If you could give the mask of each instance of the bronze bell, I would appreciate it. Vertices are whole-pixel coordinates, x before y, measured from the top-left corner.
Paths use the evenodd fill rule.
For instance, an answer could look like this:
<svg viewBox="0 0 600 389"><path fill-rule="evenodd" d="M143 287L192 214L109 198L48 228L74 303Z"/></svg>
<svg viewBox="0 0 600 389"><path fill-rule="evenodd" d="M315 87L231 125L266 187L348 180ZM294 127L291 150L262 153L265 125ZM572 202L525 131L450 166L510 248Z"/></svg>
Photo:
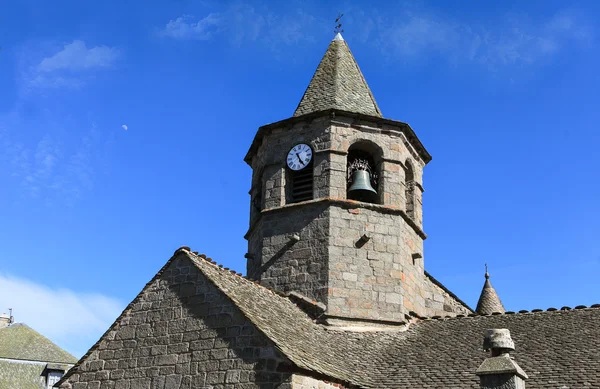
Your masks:
<svg viewBox="0 0 600 389"><path fill-rule="evenodd" d="M357 170L353 172L352 179L352 185L348 188L348 192L368 191L377 195L377 191L371 186L370 177L370 173L365 170Z"/></svg>

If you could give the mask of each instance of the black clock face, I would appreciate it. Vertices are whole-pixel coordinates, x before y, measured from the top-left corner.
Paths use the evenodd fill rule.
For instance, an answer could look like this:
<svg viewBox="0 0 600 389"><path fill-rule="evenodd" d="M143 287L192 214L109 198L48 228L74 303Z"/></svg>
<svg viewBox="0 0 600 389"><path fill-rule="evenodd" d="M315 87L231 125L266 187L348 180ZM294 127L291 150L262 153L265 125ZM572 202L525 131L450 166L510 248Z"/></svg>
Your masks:
<svg viewBox="0 0 600 389"><path fill-rule="evenodd" d="M297 171L302 169L309 165L311 161L312 157L312 150L309 145L303 144L298 144L292 148L289 152L287 156L287 165L291 170Z"/></svg>

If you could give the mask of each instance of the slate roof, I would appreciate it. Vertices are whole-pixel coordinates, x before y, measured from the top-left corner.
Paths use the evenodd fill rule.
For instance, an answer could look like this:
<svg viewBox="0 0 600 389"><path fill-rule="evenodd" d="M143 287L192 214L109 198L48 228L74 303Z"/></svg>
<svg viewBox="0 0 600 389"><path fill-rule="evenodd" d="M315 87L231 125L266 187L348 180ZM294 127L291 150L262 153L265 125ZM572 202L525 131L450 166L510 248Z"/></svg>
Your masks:
<svg viewBox="0 0 600 389"><path fill-rule="evenodd" d="M46 367L67 369L77 361L75 357L63 350L51 341L25 324L19 323L0 329L0 389L43 389L45 380L41 376Z"/></svg>
<svg viewBox="0 0 600 389"><path fill-rule="evenodd" d="M421 320L409 325L406 331L350 332L316 324L301 310L287 298L240 276L220 268L206 260L185 250L179 250L177 255L186 255L211 282L231 299L240 310L298 367L329 377L334 381L366 388L479 388L479 383L475 371L488 355L482 351L483 331L490 328L509 328L516 345L516 351L511 354L530 377L527 383L527 388L600 388L600 307L556 310L461 317L432 320Z"/></svg>
<svg viewBox="0 0 600 389"><path fill-rule="evenodd" d="M77 360L75 357L62 349L48 339L25 324L18 323L7 327L0 329L0 358L22 360L74 364Z"/></svg>
<svg viewBox="0 0 600 389"><path fill-rule="evenodd" d="M496 291L491 284L489 280L490 276L486 269L485 277L485 281L476 309L476 313L482 314L505 313L505 309Z"/></svg>
<svg viewBox="0 0 600 389"><path fill-rule="evenodd" d="M299 116L329 109L334 109L380 117L382 116L381 112L366 81L347 44L339 33L330 44L315 72L293 116Z"/></svg>
<svg viewBox="0 0 600 389"><path fill-rule="evenodd" d="M44 380L41 376L46 364L42 363L26 363L14 361L9 361L0 359L0 389L40 389L44 388Z"/></svg>

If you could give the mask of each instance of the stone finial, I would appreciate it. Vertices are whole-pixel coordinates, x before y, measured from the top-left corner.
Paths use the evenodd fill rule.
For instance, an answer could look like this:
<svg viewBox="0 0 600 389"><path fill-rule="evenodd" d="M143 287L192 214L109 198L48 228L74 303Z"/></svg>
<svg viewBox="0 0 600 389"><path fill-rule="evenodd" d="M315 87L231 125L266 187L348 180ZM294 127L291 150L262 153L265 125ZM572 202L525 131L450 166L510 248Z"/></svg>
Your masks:
<svg viewBox="0 0 600 389"><path fill-rule="evenodd" d="M480 378L480 387L483 389L525 389L525 381L528 377L527 375L514 360L510 357L509 352L514 350L515 346L508 329L489 329L485 331L483 347L486 351L491 350L491 356L483 361L476 373Z"/></svg>
<svg viewBox="0 0 600 389"><path fill-rule="evenodd" d="M514 343L510 335L510 331L507 329L487 329L485 333L483 345L484 350L487 351L491 350L493 356L504 354L515 349Z"/></svg>

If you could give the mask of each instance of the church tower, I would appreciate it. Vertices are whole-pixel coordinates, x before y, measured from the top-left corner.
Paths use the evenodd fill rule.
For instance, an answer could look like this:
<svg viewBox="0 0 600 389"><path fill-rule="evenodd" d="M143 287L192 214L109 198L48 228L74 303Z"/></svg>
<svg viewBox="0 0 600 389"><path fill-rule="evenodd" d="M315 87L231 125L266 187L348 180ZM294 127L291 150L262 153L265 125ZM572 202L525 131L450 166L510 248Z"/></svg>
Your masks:
<svg viewBox="0 0 600 389"><path fill-rule="evenodd" d="M431 157L408 124L384 118L346 42L338 33L329 46L292 117L278 122L260 127L245 158L252 169L250 224L248 232L247 276L271 288L284 292L295 292L326 306L321 318L333 325L380 324L385 325L405 322L410 315L427 316L464 314L472 311L424 270L423 249L424 234L422 219L422 172Z"/></svg>

